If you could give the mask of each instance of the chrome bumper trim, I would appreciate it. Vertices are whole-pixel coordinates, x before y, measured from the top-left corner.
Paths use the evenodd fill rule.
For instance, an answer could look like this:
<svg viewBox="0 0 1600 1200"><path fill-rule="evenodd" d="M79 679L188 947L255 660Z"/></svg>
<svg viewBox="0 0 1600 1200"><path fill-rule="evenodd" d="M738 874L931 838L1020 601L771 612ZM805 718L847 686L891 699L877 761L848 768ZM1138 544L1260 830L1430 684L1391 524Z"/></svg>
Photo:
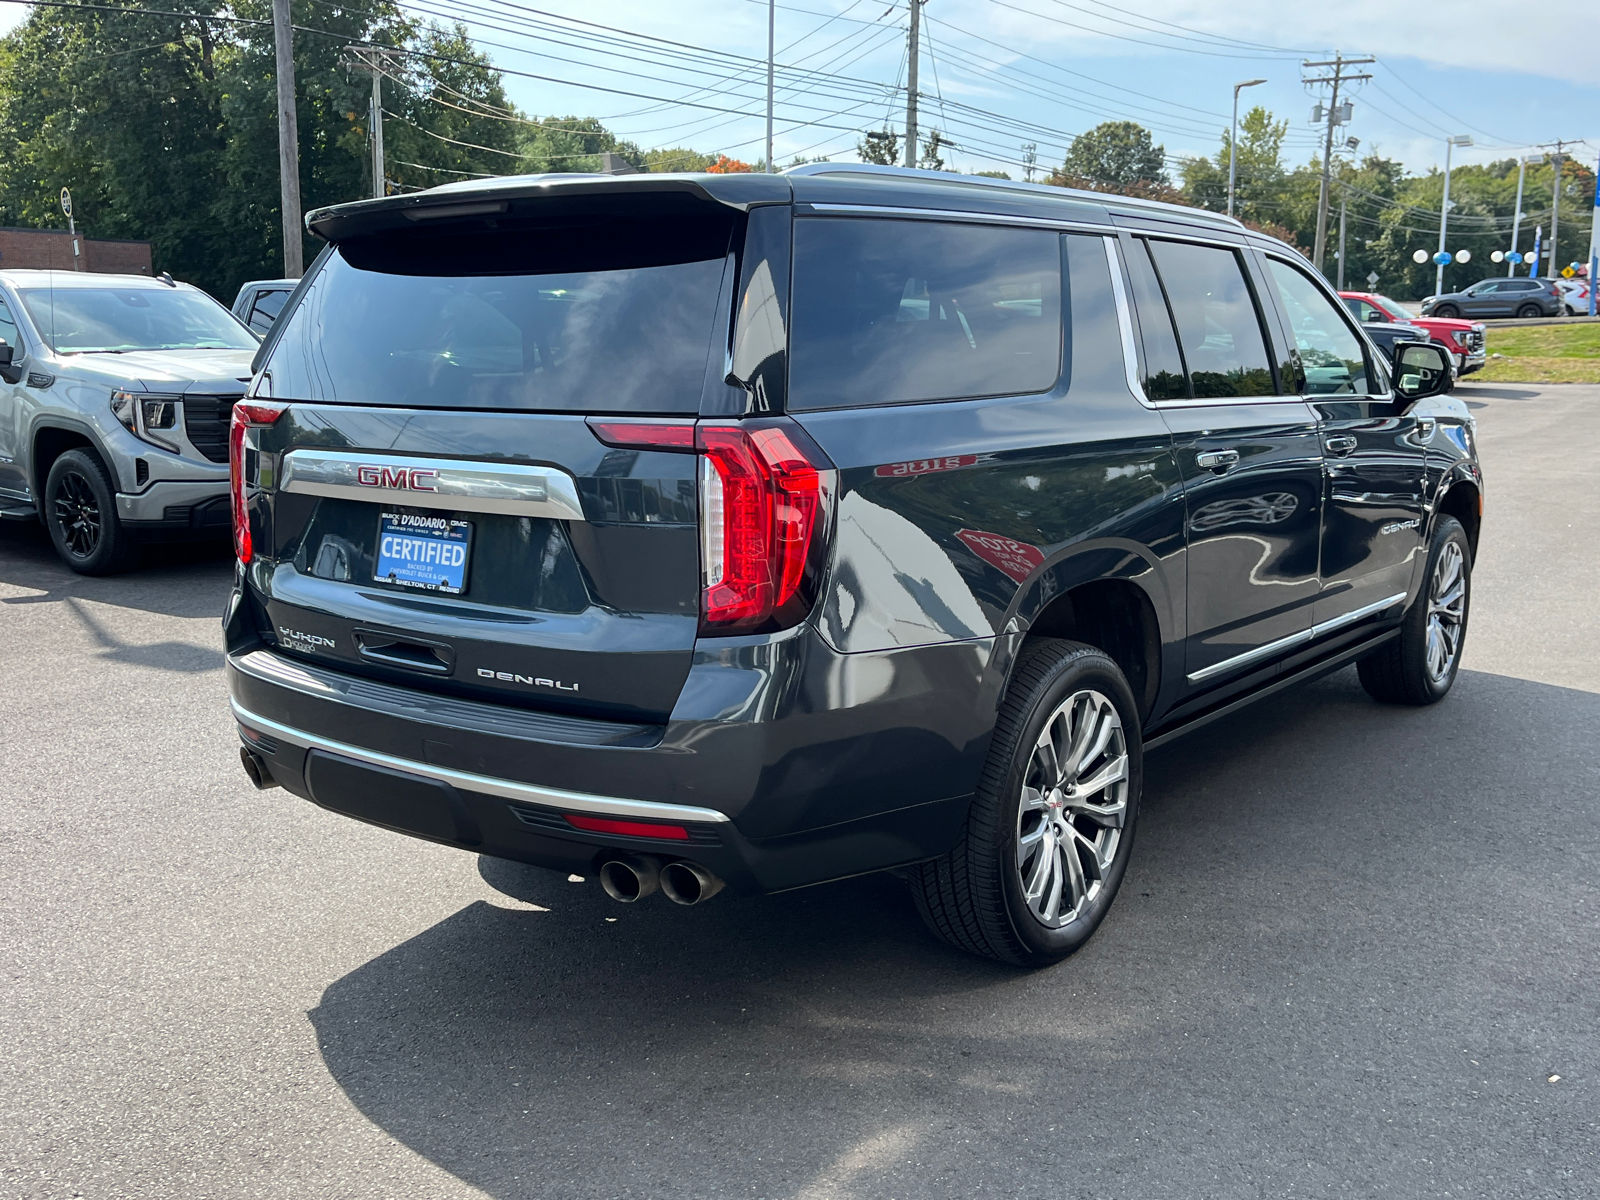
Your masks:
<svg viewBox="0 0 1600 1200"><path fill-rule="evenodd" d="M559 468L502 462L486 462L297 448L284 454L278 488L285 492L429 508L582 521L585 517L573 477Z"/></svg>
<svg viewBox="0 0 1600 1200"><path fill-rule="evenodd" d="M251 713L235 700L229 700L236 721L303 749L319 749L370 764L430 778L470 791L575 812L625 818L705 823L728 823L731 819L720 811L698 807L586 794L452 770L343 743L299 730Z"/></svg>

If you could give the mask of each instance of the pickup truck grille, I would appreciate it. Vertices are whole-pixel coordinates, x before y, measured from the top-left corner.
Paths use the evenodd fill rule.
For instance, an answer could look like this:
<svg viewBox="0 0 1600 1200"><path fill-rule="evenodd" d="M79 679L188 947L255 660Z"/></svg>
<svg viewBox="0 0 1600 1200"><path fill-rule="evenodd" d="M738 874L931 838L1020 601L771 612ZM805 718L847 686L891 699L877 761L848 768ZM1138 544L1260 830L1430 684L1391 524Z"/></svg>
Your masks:
<svg viewBox="0 0 1600 1200"><path fill-rule="evenodd" d="M233 405L244 397L241 393L226 395L185 395L183 399L185 427L189 441L199 453L212 462L224 463L228 461L227 439Z"/></svg>
<svg viewBox="0 0 1600 1200"><path fill-rule="evenodd" d="M1477 324L1464 335L1463 341L1469 353L1475 354L1482 351L1485 346L1485 327Z"/></svg>

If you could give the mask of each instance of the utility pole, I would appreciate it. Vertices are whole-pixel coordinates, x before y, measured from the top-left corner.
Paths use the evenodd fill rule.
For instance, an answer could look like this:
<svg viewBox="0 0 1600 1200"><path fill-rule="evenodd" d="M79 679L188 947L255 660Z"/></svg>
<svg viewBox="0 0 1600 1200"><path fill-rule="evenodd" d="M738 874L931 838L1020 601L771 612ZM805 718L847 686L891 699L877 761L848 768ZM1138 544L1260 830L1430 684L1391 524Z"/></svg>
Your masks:
<svg viewBox="0 0 1600 1200"><path fill-rule="evenodd" d="M773 159L775 85L775 0L769 0L767 83L766 134L765 138L767 169L768 173L774 173L776 169Z"/></svg>
<svg viewBox="0 0 1600 1200"><path fill-rule="evenodd" d="M382 105L380 60L378 51L375 47L371 52L369 60L372 74L371 121L373 161L373 193L375 198L383 198L387 193L387 186L384 144L384 115Z"/></svg>
<svg viewBox="0 0 1600 1200"><path fill-rule="evenodd" d="M285 278L299 278L303 273L303 250L302 217L298 162L298 142L290 0L273 0L273 18L276 71L284 273Z"/></svg>
<svg viewBox="0 0 1600 1200"><path fill-rule="evenodd" d="M1021 144L1022 158L1025 175L1025 182L1031 183L1036 164L1037 150L1037 143L1030 142Z"/></svg>
<svg viewBox="0 0 1600 1200"><path fill-rule="evenodd" d="M921 6L927 0L909 0L908 59L908 83L906 123L905 167L912 168L916 167L918 154L917 137L918 70L920 47L919 15Z"/></svg>
<svg viewBox="0 0 1600 1200"><path fill-rule="evenodd" d="M1266 83L1265 79L1254 80L1236 83L1233 88L1233 99L1232 118L1229 147L1229 164L1227 206L1227 216L1234 217L1237 147L1238 115L1239 94L1242 89Z"/></svg>
<svg viewBox="0 0 1600 1200"><path fill-rule="evenodd" d="M1313 261L1319 271L1323 271L1330 192L1330 172L1334 127L1349 122L1352 107L1348 101L1342 107L1338 101L1342 84L1371 80L1372 74L1345 74L1345 68L1375 63L1372 57L1345 59L1338 53L1334 61L1303 61L1303 69L1332 68L1333 74L1302 80L1307 85L1331 85L1332 91L1326 113L1326 128ZM1321 121L1322 116L1320 104L1313 120Z"/></svg>
<svg viewBox="0 0 1600 1200"><path fill-rule="evenodd" d="M1535 155L1527 155L1519 157L1519 166L1518 179L1512 236L1511 250L1514 254L1518 248L1524 186L1526 166L1530 164L1541 164L1547 159L1543 153ZM1507 277L1513 276L1516 263L1512 261L1508 263Z"/></svg>
<svg viewBox="0 0 1600 1200"><path fill-rule="evenodd" d="M1341 188L1337 282L1336 290L1343 291L1345 286L1345 271L1347 192L1346 188Z"/></svg>
<svg viewBox="0 0 1600 1200"><path fill-rule="evenodd" d="M1451 151L1455 146L1469 147L1474 143L1470 135L1458 135L1446 138L1447 150L1440 218L1439 253L1443 254L1446 249L1446 236L1448 212L1450 205L1449 197L1451 176ZM1444 266L1442 262L1436 264L1436 278L1435 295L1443 294L1443 278Z"/></svg>
<svg viewBox="0 0 1600 1200"><path fill-rule="evenodd" d="M1563 153L1565 145L1574 143L1572 138L1545 144L1541 144L1541 148L1555 148L1550 157L1554 170L1554 178L1552 196L1553 209L1552 214L1552 230L1546 258L1549 264L1548 278L1554 279L1558 277L1557 247L1559 212L1559 202L1562 166L1566 157Z"/></svg>

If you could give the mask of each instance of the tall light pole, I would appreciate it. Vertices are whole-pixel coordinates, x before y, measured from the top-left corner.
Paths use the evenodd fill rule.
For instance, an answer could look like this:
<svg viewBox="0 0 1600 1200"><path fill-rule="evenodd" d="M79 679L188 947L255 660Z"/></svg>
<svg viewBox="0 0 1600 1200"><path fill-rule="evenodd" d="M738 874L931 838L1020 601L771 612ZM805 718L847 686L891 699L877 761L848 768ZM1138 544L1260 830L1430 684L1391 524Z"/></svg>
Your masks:
<svg viewBox="0 0 1600 1200"><path fill-rule="evenodd" d="M1242 89L1259 85L1268 82L1264 79L1257 79L1234 84L1233 91L1232 122L1230 132L1227 213L1230 217L1234 215L1237 148L1237 141L1239 94Z"/></svg>
<svg viewBox="0 0 1600 1200"><path fill-rule="evenodd" d="M278 114L281 206L282 213L284 274L285 278L299 278L303 273L303 246L301 201L298 165L298 143L291 19L289 0L273 0L273 17Z"/></svg>
<svg viewBox="0 0 1600 1200"><path fill-rule="evenodd" d="M776 171L773 159L773 143L775 88L775 0L769 0L767 84L766 135L766 157L768 174Z"/></svg>
<svg viewBox="0 0 1600 1200"><path fill-rule="evenodd" d="M1520 220L1523 214L1522 207L1526 166L1532 164L1542 164L1546 159L1546 155L1540 154L1522 156L1519 160L1519 168L1511 247L1513 253L1517 252L1520 228ZM1508 265L1507 276L1512 277L1516 263L1512 260Z"/></svg>
<svg viewBox="0 0 1600 1200"><path fill-rule="evenodd" d="M1473 140L1470 135L1457 135L1446 139L1447 149L1443 196L1441 207L1439 248L1440 255L1445 251L1446 243L1447 215L1450 203L1449 199L1452 149L1457 146L1466 147L1473 145ZM1443 262L1436 264L1436 278L1435 295L1443 294Z"/></svg>

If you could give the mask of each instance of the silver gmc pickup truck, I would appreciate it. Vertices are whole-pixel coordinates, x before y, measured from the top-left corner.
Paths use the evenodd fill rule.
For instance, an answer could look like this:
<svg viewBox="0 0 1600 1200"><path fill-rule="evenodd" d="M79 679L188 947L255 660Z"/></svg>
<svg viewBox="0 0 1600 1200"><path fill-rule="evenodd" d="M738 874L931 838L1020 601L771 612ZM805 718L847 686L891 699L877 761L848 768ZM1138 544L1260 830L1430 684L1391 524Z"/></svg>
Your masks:
<svg viewBox="0 0 1600 1200"><path fill-rule="evenodd" d="M142 541L227 537L230 526L227 438L233 404L245 393L258 338L225 308L196 287L162 278L36 270L0 271L0 518L44 521L59 556L75 571L92 575L112 572L130 565Z"/></svg>

